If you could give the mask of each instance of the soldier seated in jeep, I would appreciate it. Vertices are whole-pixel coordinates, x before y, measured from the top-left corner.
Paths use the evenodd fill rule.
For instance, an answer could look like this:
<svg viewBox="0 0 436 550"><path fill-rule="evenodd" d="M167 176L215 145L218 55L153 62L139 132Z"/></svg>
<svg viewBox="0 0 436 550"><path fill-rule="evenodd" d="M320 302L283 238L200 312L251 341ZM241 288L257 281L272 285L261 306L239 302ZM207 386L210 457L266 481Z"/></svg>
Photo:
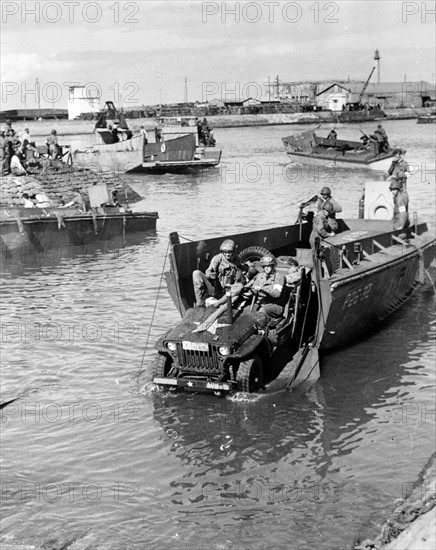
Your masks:
<svg viewBox="0 0 436 550"><path fill-rule="evenodd" d="M249 283L251 291L255 297L259 313L265 314L268 320L282 318L287 297L285 285L285 278L282 274L278 273L276 268L277 264L276 258L271 254L261 258L260 262L263 272L257 274L255 278Z"/></svg>
<svg viewBox="0 0 436 550"><path fill-rule="evenodd" d="M196 307L202 307L206 305L206 299L209 298L221 299L224 295L226 286L231 286L232 295L238 294L242 288L243 284L243 279L242 264L240 256L236 252L236 243L232 240L228 239L223 241L220 247L220 253L213 257L208 268L205 273L199 270L195 270L192 275L194 289L196 300Z"/></svg>

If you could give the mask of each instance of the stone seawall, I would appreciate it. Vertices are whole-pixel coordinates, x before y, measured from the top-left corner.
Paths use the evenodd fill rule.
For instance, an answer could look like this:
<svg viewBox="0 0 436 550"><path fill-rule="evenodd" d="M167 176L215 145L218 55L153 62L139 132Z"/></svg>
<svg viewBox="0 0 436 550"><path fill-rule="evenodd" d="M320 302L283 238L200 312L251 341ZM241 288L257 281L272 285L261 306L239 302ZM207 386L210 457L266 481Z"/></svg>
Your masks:
<svg viewBox="0 0 436 550"><path fill-rule="evenodd" d="M235 114L229 115L207 116L208 121L211 127L216 128L245 127L290 124L308 124L331 123L337 124L337 114L329 111L321 111L317 112L297 113L239 115ZM40 121L22 121L14 123L13 127L19 132L23 131L25 127L29 127L32 137L49 136L51 129L56 129L59 135L64 136L71 135L92 134L94 129L94 122L90 121L76 120L71 121L67 120L44 120ZM394 120L411 119L430 113L431 109L424 108L408 109L385 110L388 120ZM138 132L142 124L148 130L152 130L157 124L157 120L153 118L140 118L136 119L128 119L127 122L134 132ZM42 144L42 140L38 138L38 144Z"/></svg>

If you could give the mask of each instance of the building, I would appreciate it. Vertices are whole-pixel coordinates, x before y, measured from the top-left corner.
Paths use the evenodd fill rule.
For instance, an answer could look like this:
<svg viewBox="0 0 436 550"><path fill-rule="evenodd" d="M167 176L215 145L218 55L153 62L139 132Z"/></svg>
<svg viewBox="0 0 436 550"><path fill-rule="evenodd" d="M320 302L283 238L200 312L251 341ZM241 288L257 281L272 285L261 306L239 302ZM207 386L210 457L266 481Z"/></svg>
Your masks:
<svg viewBox="0 0 436 550"><path fill-rule="evenodd" d="M87 90L85 86L69 86L68 113L69 120L79 118L81 114L92 113L96 113L99 111L100 101L100 97L96 96L91 97L87 94Z"/></svg>
<svg viewBox="0 0 436 550"><path fill-rule="evenodd" d="M3 111L0 111L0 121L3 122L7 120L15 121L28 120L51 119L55 119L55 120L68 118L68 113L66 109L40 108L36 108L32 109L15 109Z"/></svg>
<svg viewBox="0 0 436 550"><path fill-rule="evenodd" d="M244 107L257 106L261 105L262 102L258 99L257 98L249 97L250 98L235 100L230 101L224 100L223 101L225 106L228 107Z"/></svg>
<svg viewBox="0 0 436 550"><path fill-rule="evenodd" d="M344 109L349 105L356 105L360 103L364 105L380 105L381 108L402 108L404 107L415 108L426 106L432 103L436 100L435 93L435 87L431 84L425 81L418 82L399 82L377 83L370 83L365 87L365 82L335 82L320 90L316 96L317 105L321 107L325 110L340 111Z"/></svg>

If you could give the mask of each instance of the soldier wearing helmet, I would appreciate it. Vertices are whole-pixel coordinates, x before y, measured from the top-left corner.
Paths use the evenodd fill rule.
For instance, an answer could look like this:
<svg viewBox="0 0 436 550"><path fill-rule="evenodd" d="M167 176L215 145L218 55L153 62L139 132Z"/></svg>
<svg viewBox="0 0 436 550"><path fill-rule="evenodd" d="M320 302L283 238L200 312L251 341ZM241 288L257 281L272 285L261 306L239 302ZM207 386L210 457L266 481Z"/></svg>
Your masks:
<svg viewBox="0 0 436 550"><path fill-rule="evenodd" d="M194 290L196 301L196 307L203 307L207 298L215 298L219 300L224 295L226 286L231 286L232 294L235 295L242 289L242 285L243 278L241 266L241 260L239 256L236 252L236 245L233 240L227 239L221 243L220 249L220 253L213 257L208 268L205 273L199 270L195 270L192 275Z"/></svg>
<svg viewBox="0 0 436 550"><path fill-rule="evenodd" d="M316 239L324 239L328 237L333 237L336 233L332 230L330 217L334 212L334 208L331 203L326 201L322 206L322 207L316 214L313 220L313 225L311 234L309 240L312 248L314 247Z"/></svg>
<svg viewBox="0 0 436 550"><path fill-rule="evenodd" d="M407 162L404 157L406 150L399 148L396 149L394 149L393 154L395 155L390 167L386 175L385 174L385 179L389 178L391 181L396 180L400 185L401 190L406 190L407 178L410 175L409 170L409 166Z"/></svg>
<svg viewBox="0 0 436 550"><path fill-rule="evenodd" d="M393 195L394 209L393 222L393 226L394 230L408 229L406 228L410 225L408 213L408 206L409 200L407 192L403 190L402 184L397 180L392 180L390 183L389 188ZM399 237L406 237L406 234L402 235Z"/></svg>
<svg viewBox="0 0 436 550"><path fill-rule="evenodd" d="M336 220L336 214L342 212L342 208L336 200L332 198L331 191L330 187L324 186L321 190L319 194L316 194L306 201L299 203L300 208L303 208L316 201L316 207L318 212L323 210L325 204L330 204L332 208L329 211L329 225L332 231L338 231L338 224Z"/></svg>
<svg viewBox="0 0 436 550"><path fill-rule="evenodd" d="M319 211L323 209L325 204L330 204L332 208L329 211L329 224L332 231L337 231L338 227L338 224L336 220L336 214L342 212L342 208L337 201L332 198L331 193L331 189L325 186L321 190L318 197L317 206L317 210Z"/></svg>
<svg viewBox="0 0 436 550"><path fill-rule="evenodd" d="M282 316L284 309L284 300L286 299L283 292L285 285L285 277L276 271L277 260L271 253L261 258L260 263L263 268L263 272L258 274L254 279L252 283L251 290L257 297L257 303L260 307L259 312L266 314L268 318L278 318Z"/></svg>

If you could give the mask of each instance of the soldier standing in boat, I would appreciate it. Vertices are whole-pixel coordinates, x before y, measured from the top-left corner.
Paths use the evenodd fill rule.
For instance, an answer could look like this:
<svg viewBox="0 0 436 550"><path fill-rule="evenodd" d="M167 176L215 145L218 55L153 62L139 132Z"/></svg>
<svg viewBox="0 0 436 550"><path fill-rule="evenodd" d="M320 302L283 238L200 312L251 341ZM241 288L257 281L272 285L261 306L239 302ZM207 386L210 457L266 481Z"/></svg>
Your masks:
<svg viewBox="0 0 436 550"><path fill-rule="evenodd" d="M324 239L335 236L335 232L331 229L331 220L329 218L333 212L333 207L331 203L325 202L320 210L316 214L313 221L312 231L309 240L312 250L315 246L315 241L318 239Z"/></svg>
<svg viewBox="0 0 436 550"><path fill-rule="evenodd" d="M327 137L327 138L334 147L336 144L337 138L337 134L334 128L332 128L329 133Z"/></svg>
<svg viewBox="0 0 436 550"><path fill-rule="evenodd" d="M393 222L393 226L394 230L400 230L407 229L410 225L408 213L408 208L409 200L407 192L403 188L396 180L392 180L390 184L389 188L393 195L394 209ZM398 235L400 238L404 238L408 235L406 233Z"/></svg>
<svg viewBox="0 0 436 550"><path fill-rule="evenodd" d="M333 208L329 209L329 224L332 231L337 231L338 225L336 219L336 214L342 212L342 208L340 204L332 197L330 187L324 186L320 191L319 195L315 195L306 201L299 202L299 207L303 208L316 201L316 207L318 212L322 210L325 204L328 204Z"/></svg>
<svg viewBox="0 0 436 550"><path fill-rule="evenodd" d="M58 157L59 149L59 145L58 141L57 132L54 128L51 132L50 136L48 136L46 141L47 149L48 154L50 159L55 159Z"/></svg>
<svg viewBox="0 0 436 550"><path fill-rule="evenodd" d="M0 153L1 171L1 175L6 175L10 173L10 166L9 147L9 143L6 139L4 131L1 131L0 138Z"/></svg>
<svg viewBox="0 0 436 550"><path fill-rule="evenodd" d="M407 162L404 157L406 150L398 148L393 151L395 156L387 173L386 178L390 177L392 181L395 181L401 185L401 189L407 190L407 177L410 175L409 170L409 166Z"/></svg>

